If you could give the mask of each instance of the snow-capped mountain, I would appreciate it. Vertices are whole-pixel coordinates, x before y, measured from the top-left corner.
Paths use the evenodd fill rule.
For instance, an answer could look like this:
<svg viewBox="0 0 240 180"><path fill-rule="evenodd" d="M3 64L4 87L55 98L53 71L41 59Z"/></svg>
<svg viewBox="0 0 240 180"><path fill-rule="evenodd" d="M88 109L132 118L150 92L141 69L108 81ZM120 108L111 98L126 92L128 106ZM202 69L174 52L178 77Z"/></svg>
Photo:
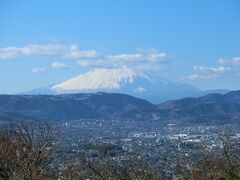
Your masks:
<svg viewBox="0 0 240 180"><path fill-rule="evenodd" d="M104 90L108 90L119 89L125 84L129 84L133 83L134 79L134 78L137 74L136 72L130 69L125 68L123 69L96 69L80 75L78 76L63 82L59 84L54 85L51 89L55 91L61 91L59 92L66 91L79 91Z"/></svg>
<svg viewBox="0 0 240 180"><path fill-rule="evenodd" d="M68 80L53 85L45 88L36 89L29 92L26 94L54 94L77 93L86 93L105 92L112 93L114 92L127 94L142 98L154 103L159 103L167 100L180 98L190 96L192 97L200 95L202 91L190 85L182 83L176 83L165 79L161 77L158 73L154 72L145 72L127 68L119 68L109 69L100 68L91 70L87 73L81 74Z"/></svg>

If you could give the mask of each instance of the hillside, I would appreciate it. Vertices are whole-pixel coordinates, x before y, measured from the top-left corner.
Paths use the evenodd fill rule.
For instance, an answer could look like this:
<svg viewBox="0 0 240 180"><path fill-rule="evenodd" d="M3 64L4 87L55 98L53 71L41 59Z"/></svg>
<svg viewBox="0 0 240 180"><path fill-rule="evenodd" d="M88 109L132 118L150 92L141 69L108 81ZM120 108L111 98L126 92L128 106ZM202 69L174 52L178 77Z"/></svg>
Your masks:
<svg viewBox="0 0 240 180"><path fill-rule="evenodd" d="M155 105L147 101L129 95L114 93L88 93L74 94L52 95L0 95L0 115L1 119L38 119L47 120L66 121L80 119L121 119L144 120L148 121L155 120L170 123L231 123L240 122L240 91L232 91L223 95L219 94L208 94L208 95L196 98L185 98L178 100L170 101L157 105Z"/></svg>
<svg viewBox="0 0 240 180"><path fill-rule="evenodd" d="M59 120L70 120L86 118L134 118L139 119L148 118L152 115L150 112L154 110L155 106L147 101L136 98L131 96L120 94L93 93L91 94L78 94L52 95L0 95L0 116L5 119L13 117L14 119L18 116L21 120L25 118L30 119Z"/></svg>
<svg viewBox="0 0 240 180"><path fill-rule="evenodd" d="M240 122L240 91L232 91L223 95L219 94L209 94L205 96L196 98L186 98L179 100L166 102L158 105L158 114L162 119L174 121L192 122L197 123L215 122L224 123Z"/></svg>

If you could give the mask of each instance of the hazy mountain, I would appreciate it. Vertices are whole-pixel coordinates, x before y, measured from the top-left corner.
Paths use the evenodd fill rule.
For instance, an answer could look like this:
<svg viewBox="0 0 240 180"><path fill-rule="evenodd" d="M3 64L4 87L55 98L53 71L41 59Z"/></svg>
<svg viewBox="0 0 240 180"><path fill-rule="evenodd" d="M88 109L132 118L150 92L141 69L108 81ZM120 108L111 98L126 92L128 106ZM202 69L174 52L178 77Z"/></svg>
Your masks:
<svg viewBox="0 0 240 180"><path fill-rule="evenodd" d="M162 119L174 121L205 123L206 122L225 123L240 122L240 91L232 91L223 95L219 94L209 94L205 96L196 98L186 98L179 100L166 102L158 105L158 114L161 120Z"/></svg>
<svg viewBox="0 0 240 180"><path fill-rule="evenodd" d="M231 123L240 122L240 91L233 91L223 95L219 94L211 94L197 98L185 98L180 100L170 101L157 105L155 105L147 101L127 95L115 93L97 93L75 94L53 95L0 95L0 119L5 119L9 120L14 119L35 119L65 121L72 120L93 118L116 119L122 119L123 122L126 119L152 121L150 120L172 123L177 123L181 124L188 123Z"/></svg>
<svg viewBox="0 0 240 180"><path fill-rule="evenodd" d="M131 69L127 68L123 68L117 69L95 69L83 74L81 74L68 80L53 85L45 88L35 89L24 94L55 94L78 93L94 93L98 92L117 93L121 93L130 95L147 100L153 103L159 103L167 100L178 99L184 97L195 97L203 94L203 92L193 86L186 84L182 83L178 83L167 80L163 78L155 71L150 72L148 71L138 71Z"/></svg>
<svg viewBox="0 0 240 180"><path fill-rule="evenodd" d="M57 120L73 120L85 118L132 118L136 119L151 118L151 112L155 109L155 105L152 104L144 100L136 98L131 96L120 94L95 93L93 94L78 94L52 95L0 95L0 117L10 119L10 117L22 119L34 119Z"/></svg>

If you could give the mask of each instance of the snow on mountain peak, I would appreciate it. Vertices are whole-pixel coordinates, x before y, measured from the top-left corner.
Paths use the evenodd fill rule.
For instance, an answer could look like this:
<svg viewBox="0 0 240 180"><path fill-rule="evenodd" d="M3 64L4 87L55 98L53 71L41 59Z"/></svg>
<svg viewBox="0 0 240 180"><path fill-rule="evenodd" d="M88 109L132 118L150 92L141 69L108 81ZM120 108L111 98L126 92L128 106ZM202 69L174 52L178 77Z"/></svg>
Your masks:
<svg viewBox="0 0 240 180"><path fill-rule="evenodd" d="M133 82L134 78L137 74L135 70L128 68L124 68L106 69L102 68L100 69L95 69L88 72L84 74L82 74L73 78L58 84L54 85L51 89L55 91L69 91L82 90L82 91L94 89L119 89L122 83L129 83L131 84Z"/></svg>
<svg viewBox="0 0 240 180"><path fill-rule="evenodd" d="M28 94L58 94L81 93L94 93L98 92L117 93L129 94L130 95L148 100L155 103L163 102L163 101L171 99L177 99L182 97L191 96L193 97L200 94L202 92L193 86L186 84L173 82L168 80L161 77L161 72L157 71L142 71L133 69L127 68L98 68L77 76L70 79L54 85L49 86L45 88L41 88L30 91Z"/></svg>

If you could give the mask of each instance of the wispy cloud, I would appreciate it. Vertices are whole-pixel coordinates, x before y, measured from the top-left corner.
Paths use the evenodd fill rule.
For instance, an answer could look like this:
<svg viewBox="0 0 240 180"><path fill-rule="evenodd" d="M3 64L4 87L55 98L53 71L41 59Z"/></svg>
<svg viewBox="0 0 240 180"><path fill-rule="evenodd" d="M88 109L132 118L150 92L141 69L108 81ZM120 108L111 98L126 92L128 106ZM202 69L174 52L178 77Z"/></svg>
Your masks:
<svg viewBox="0 0 240 180"><path fill-rule="evenodd" d="M197 71L202 71L214 73L224 73L231 70L231 69L230 67L218 66L220 67L215 67L201 66L194 66L193 69Z"/></svg>
<svg viewBox="0 0 240 180"><path fill-rule="evenodd" d="M74 59L82 67L112 68L116 68L126 67L140 69L160 69L169 65L170 59L167 54L163 52L159 52L158 50L154 49L147 50L141 49L134 52L126 53L126 52L118 54L103 54L97 53L97 51L93 49L84 50L79 48L80 47L76 45L52 44L28 44L21 47L12 46L3 48L0 48L0 60L6 60L23 57L27 57L31 58L40 57L63 58ZM56 69L60 69L67 68L67 66L60 62L52 62L51 66Z"/></svg>
<svg viewBox="0 0 240 180"><path fill-rule="evenodd" d="M97 53L96 51L92 49L88 50L82 50L76 45L72 45L52 44L45 44L41 45L37 44L29 44L21 47L17 47L13 46L4 48L0 48L0 59L11 59L19 57L24 57L43 56L55 56L67 58L95 58L97 57Z"/></svg>
<svg viewBox="0 0 240 180"><path fill-rule="evenodd" d="M215 74L209 75L195 74L194 74L187 76L179 78L182 80L191 80L194 81L192 80L205 79L215 79L219 77L219 76Z"/></svg>
<svg viewBox="0 0 240 180"><path fill-rule="evenodd" d="M126 53L111 55L106 55L98 59L83 59L78 61L78 64L83 67L126 67L142 69L157 69L161 68L165 66L169 63L169 59L167 55L163 53L157 51L151 52L153 51L146 51L148 52L134 53Z"/></svg>
<svg viewBox="0 0 240 180"><path fill-rule="evenodd" d="M191 80L206 79L215 79L220 77L225 73L231 71L231 68L229 67L221 66L215 67L203 66L195 65L194 67L193 65L193 70L199 73L195 73L184 77L179 78L182 80Z"/></svg>
<svg viewBox="0 0 240 180"><path fill-rule="evenodd" d="M45 72L45 68L39 67L33 67L32 70L33 73L41 73Z"/></svg>
<svg viewBox="0 0 240 180"><path fill-rule="evenodd" d="M69 67L65 64L60 62L53 62L51 66L53 67L51 68L58 69L66 69Z"/></svg>
<svg viewBox="0 0 240 180"><path fill-rule="evenodd" d="M135 87L134 92L145 92L146 90L146 89L140 86L136 88Z"/></svg>
<svg viewBox="0 0 240 180"><path fill-rule="evenodd" d="M80 46L74 45L52 44L28 44L21 47L12 46L3 48L0 48L0 59L6 60L11 59L22 57L44 57L65 58L76 59L79 65L83 67L123 67L146 68L160 68L168 63L169 59L166 53L160 52L155 49L147 50L141 50L141 52L128 53L116 54L104 54L100 56L97 51L93 49L83 50L78 47ZM64 64L57 62L52 63L52 67L57 69L62 68L67 68Z"/></svg>
<svg viewBox="0 0 240 180"><path fill-rule="evenodd" d="M128 54L124 53L126 54L111 55L106 56L106 60L107 59L111 61L138 61L142 60L143 56L144 55L139 53L133 54Z"/></svg>
<svg viewBox="0 0 240 180"><path fill-rule="evenodd" d="M230 59L228 59L220 58L218 61L219 64L224 65L236 65L240 66L240 57L234 57Z"/></svg>

